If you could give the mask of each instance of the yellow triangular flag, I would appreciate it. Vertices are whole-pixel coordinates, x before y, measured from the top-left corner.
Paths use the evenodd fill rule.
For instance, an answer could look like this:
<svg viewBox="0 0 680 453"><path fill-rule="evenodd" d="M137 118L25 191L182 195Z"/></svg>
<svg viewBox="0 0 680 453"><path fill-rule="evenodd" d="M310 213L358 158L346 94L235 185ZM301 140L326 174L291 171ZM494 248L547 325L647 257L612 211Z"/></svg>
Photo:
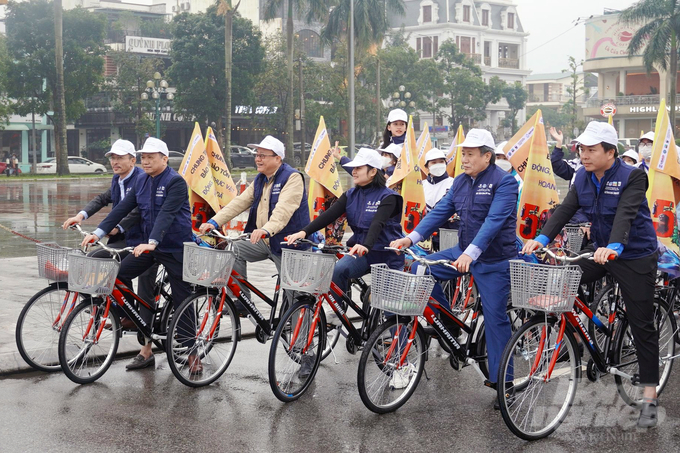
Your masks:
<svg viewBox="0 0 680 453"><path fill-rule="evenodd" d="M417 154L418 158L419 167L423 173L424 178L428 173L425 167L425 156L428 151L433 148L429 132L429 128L427 122L425 122L421 133L416 143Z"/></svg>
<svg viewBox="0 0 680 453"><path fill-rule="evenodd" d="M460 158L460 149L458 146L465 140L464 131L461 123L458 128L457 133L452 142L446 154L447 170L448 175L454 178L458 174L462 172Z"/></svg>
<svg viewBox="0 0 680 453"><path fill-rule="evenodd" d="M211 127L208 127L206 134L206 140L205 145L209 163L216 190L216 194L220 207L224 207L239 194L238 192L228 167L225 161L214 133Z"/></svg>
<svg viewBox="0 0 680 453"><path fill-rule="evenodd" d="M508 159L516 171L523 180L524 174L528 161L529 152L536 125L539 120L542 124L542 113L539 108L536 112L505 145L504 151Z"/></svg>

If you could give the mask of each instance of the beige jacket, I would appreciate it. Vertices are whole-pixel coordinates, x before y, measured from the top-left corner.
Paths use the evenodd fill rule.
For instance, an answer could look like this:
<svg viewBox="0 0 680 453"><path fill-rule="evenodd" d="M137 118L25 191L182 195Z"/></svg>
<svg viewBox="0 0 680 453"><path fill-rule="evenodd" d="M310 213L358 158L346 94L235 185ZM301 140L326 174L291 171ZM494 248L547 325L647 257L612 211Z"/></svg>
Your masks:
<svg viewBox="0 0 680 453"><path fill-rule="evenodd" d="M257 215L255 224L257 229L262 229L268 232L270 236L278 233L287 225L295 211L299 208L304 190L304 182L301 174L295 172L289 178L280 193L278 201L270 218L269 213L269 201L274 175L266 181L257 211ZM251 182L245 191L220 210L212 219L221 226L252 206L254 201L254 186Z"/></svg>

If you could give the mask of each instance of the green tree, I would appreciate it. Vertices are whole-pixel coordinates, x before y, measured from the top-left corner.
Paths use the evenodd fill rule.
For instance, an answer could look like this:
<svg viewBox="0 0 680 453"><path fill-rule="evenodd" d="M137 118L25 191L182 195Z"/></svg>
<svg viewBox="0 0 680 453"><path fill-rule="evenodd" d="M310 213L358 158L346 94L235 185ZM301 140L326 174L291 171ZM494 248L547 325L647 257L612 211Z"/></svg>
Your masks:
<svg viewBox="0 0 680 453"><path fill-rule="evenodd" d="M155 135L155 124L145 114L149 109L150 103L141 99L142 94L146 88L146 83L154 73L161 70L164 64L161 58L150 58L125 52L113 52L109 54L117 68L117 73L106 80L105 88L114 111L121 113L132 120L135 126L137 148L141 145L142 139L146 133Z"/></svg>
<svg viewBox="0 0 680 453"><path fill-rule="evenodd" d="M580 95L588 95L589 90L585 85L585 81L588 74L584 73L580 76L578 73L578 68L583 66L584 61L577 62L573 56L569 56L569 69L562 70L563 73L569 73L571 81L569 86L566 89L569 99L562 108L563 112L569 116L569 128L568 133L573 134L575 129L577 126L579 106L578 107L577 100Z"/></svg>
<svg viewBox="0 0 680 453"><path fill-rule="evenodd" d="M294 80L293 60L294 56L294 27L293 22L294 16L294 12L307 12L305 19L309 23L315 20L323 20L328 14L328 9L332 4L333 0L265 0L265 12L264 16L266 20L272 20L278 17L285 5L286 33L286 79L288 83L287 89L290 102L286 103L284 115L286 123L286 129L285 146L287 150L293 150L294 120L293 103L295 87Z"/></svg>
<svg viewBox="0 0 680 453"><path fill-rule="evenodd" d="M7 96L7 83L8 71L9 55L6 46L6 38L2 35L0 35L0 130L4 128L4 124L8 123L11 110L10 100Z"/></svg>
<svg viewBox="0 0 680 453"><path fill-rule="evenodd" d="M60 105L57 80L55 30L55 11L53 3L43 0L36 0L29 2L10 2L7 8L7 48L9 53L7 95L14 100L12 107L15 112L24 115L33 111L38 115L46 115L52 108ZM106 27L105 17L77 8L63 12L63 72L68 75L64 80L65 113L62 118L64 122L77 119L86 111L84 101L89 96L98 92L102 79L105 51L104 38ZM57 150L66 153L64 142L57 140ZM54 114L50 117L56 125L60 120Z"/></svg>
<svg viewBox="0 0 680 453"><path fill-rule="evenodd" d="M640 0L621 12L619 19L623 24L641 24L640 28L636 31L629 43L628 50L629 57L637 56L641 50L647 73L651 73L656 65L663 70L675 75L668 94L670 110L670 124L675 125L676 88L678 81L678 37L680 33L680 0Z"/></svg>
<svg viewBox="0 0 680 453"><path fill-rule="evenodd" d="M559 130L566 130L570 123L570 117L568 113L563 113L564 108L558 108L542 105L532 106L527 108L526 120L530 119L539 108L541 110L545 125L546 130L552 127L554 127Z"/></svg>
<svg viewBox="0 0 680 453"><path fill-rule="evenodd" d="M223 127L222 113L225 105L225 65L224 20L217 15L217 5L208 8L206 12L194 14L183 13L174 18L175 32L171 54L172 64L168 71L169 77L177 88L178 93L175 98L175 107L205 125L215 121L220 131ZM233 100L236 105L250 105L253 98L253 91L258 75L262 70L265 52L261 42L261 35L249 20L236 16L233 25Z"/></svg>
<svg viewBox="0 0 680 453"><path fill-rule="evenodd" d="M528 94L521 82L517 81L513 84L508 84L503 91L503 96L506 100L510 109L509 116L506 120L510 126L512 131L513 136L517 131L517 115L521 109L525 107L528 96Z"/></svg>

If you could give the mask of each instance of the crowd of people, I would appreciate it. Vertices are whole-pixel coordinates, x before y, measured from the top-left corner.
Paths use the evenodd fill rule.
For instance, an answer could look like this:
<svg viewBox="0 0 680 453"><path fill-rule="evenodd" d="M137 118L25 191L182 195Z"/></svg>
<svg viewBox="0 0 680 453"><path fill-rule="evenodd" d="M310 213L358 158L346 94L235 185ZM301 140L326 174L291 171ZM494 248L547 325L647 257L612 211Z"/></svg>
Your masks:
<svg viewBox="0 0 680 453"><path fill-rule="evenodd" d="M282 248L297 246L295 240L307 237L345 214L353 234L348 254L336 263L333 279L340 289L347 289L348 280L368 273L372 264L383 263L393 269L404 269L404 256L383 249L387 246L404 248L430 237L439 228L452 226L452 217L457 214L458 246L436 252L431 259L449 259L458 271L440 266L429 270L439 283L469 272L473 275L483 301L490 374L486 385L495 388L501 354L512 333L506 311L510 290L509 261L518 255L516 241L517 209L521 180L505 156L502 143L497 147L489 131L472 128L459 148L463 173L453 179L447 172L446 154L436 148L426 151L423 170L428 176L423 182L427 213L412 233L405 236L400 224L404 204L401 195L386 184L402 152L408 119L404 110L391 110L379 149L361 148L353 159L334 154L342 167L351 174L354 186L341 195L331 207L311 222L304 176L285 162L285 144L270 135L252 146L256 151L255 162L258 173L251 185L199 228L201 233L218 228L242 212L249 211L245 232L250 233L250 242L235 242L236 263L234 269L245 277L248 263L269 259L280 268ZM657 413L656 386L658 382L658 334L655 330L652 307L657 263L656 236L646 198L648 158L647 144L654 136L642 136L639 157L628 152L618 155L616 130L606 123L591 122L578 138L578 157L565 160L562 133L553 129L549 131L557 143L551 155L554 173L570 182L570 191L536 238L525 243L523 253L530 253L550 243L567 222L590 222L588 249L594 251L594 261L579 260L583 272L582 283L593 281L608 273L620 284L639 356L641 385L645 388L638 424L642 427L655 426ZM64 226L82 222L107 204L113 204L114 208L82 245L109 236L109 241L133 246L135 251L122 260L119 277L125 283L141 275L140 288L152 281L153 265L162 264L170 275L174 303L179 304L189 295L190 286L182 280L182 244L193 239L186 183L179 174L167 166L167 145L157 138L148 138L139 152L131 143L119 139L107 154L115 171L110 189L87 205L80 213L64 222ZM128 366L128 370L154 365L150 342ZM438 283L432 296L444 306L450 305ZM191 373L202 373L200 357L190 357ZM133 166L137 155L141 155L142 171ZM410 272L419 273L417 265Z"/></svg>

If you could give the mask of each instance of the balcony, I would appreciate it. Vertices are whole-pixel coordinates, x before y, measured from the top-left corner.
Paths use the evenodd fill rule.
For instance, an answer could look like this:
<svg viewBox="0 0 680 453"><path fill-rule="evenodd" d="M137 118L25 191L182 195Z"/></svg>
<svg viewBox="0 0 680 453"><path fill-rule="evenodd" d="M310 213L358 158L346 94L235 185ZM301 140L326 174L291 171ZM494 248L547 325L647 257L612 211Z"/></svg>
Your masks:
<svg viewBox="0 0 680 453"><path fill-rule="evenodd" d="M485 56L483 62L484 60L484 65L487 66L491 66L491 58L487 56Z"/></svg>
<svg viewBox="0 0 680 453"><path fill-rule="evenodd" d="M472 61L476 64L481 64L482 58L481 54L465 54L468 58L472 59Z"/></svg>
<svg viewBox="0 0 680 453"><path fill-rule="evenodd" d="M499 58L498 67L502 68L519 69L520 67L519 63L519 59L507 58Z"/></svg>

